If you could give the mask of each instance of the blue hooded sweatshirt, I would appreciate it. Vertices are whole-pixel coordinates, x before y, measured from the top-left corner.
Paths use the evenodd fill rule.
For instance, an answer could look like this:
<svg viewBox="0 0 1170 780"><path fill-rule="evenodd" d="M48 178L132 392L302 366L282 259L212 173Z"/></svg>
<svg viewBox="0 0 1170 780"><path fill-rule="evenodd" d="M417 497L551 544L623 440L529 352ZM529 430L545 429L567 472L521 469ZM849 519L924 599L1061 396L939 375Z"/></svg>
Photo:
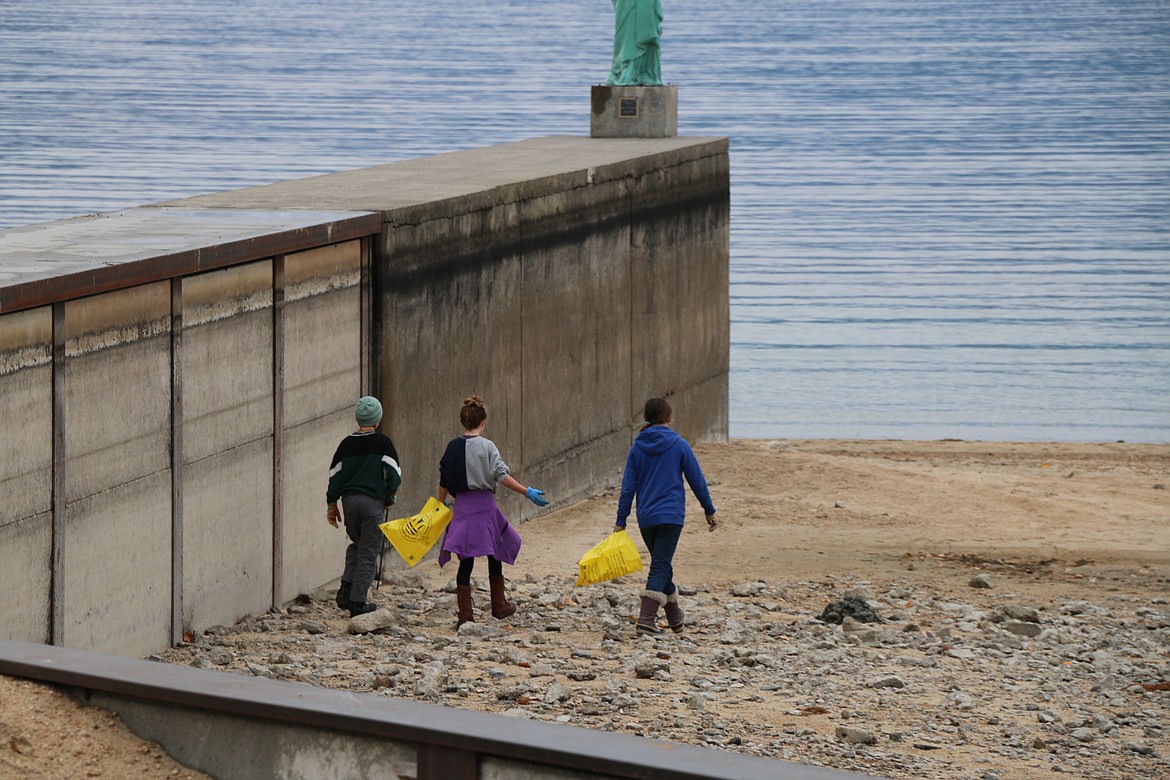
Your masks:
<svg viewBox="0 0 1170 780"><path fill-rule="evenodd" d="M675 431L664 425L655 425L641 431L630 450L625 467L618 507L616 525L625 527L633 500L637 496L637 519L640 527L649 527L661 524L683 525L685 517L685 493L683 487L683 476L708 515L714 514L715 510L702 472L690 445Z"/></svg>

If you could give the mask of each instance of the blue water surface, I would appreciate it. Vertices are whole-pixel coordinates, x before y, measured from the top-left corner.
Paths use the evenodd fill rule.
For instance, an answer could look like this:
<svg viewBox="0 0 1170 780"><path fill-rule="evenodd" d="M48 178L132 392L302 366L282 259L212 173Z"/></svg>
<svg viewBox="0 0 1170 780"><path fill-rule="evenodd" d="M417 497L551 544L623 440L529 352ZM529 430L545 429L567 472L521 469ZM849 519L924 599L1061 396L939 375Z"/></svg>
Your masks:
<svg viewBox="0 0 1170 780"><path fill-rule="evenodd" d="M1170 36L1170 8L1164 0L1039 2L915 0L666 0L662 75L680 88L680 133L729 136L732 144L731 429L732 436L1170 442ZM604 2L214 0L195 2L0 0L0 228L551 134L588 135L588 87L605 79L612 45L612 8Z"/></svg>

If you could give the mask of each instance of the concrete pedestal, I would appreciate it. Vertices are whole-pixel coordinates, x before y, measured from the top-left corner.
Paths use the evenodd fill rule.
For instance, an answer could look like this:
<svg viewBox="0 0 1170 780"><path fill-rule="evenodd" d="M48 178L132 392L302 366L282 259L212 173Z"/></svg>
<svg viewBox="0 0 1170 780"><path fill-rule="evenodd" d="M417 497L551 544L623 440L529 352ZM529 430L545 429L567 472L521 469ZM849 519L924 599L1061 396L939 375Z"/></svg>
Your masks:
<svg viewBox="0 0 1170 780"><path fill-rule="evenodd" d="M645 138L664 138L677 136L677 104L678 85L646 86L627 86L593 85L591 95L591 137L598 138L630 137Z"/></svg>

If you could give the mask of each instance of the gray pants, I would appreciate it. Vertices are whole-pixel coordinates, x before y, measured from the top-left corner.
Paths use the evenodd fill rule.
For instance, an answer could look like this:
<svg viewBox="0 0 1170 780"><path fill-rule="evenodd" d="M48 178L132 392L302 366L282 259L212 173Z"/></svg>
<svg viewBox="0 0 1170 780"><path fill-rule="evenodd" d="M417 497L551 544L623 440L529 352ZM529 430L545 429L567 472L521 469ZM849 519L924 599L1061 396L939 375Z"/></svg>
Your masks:
<svg viewBox="0 0 1170 780"><path fill-rule="evenodd" d="M351 583L350 603L365 603L376 572L377 561L383 547L383 536L379 527L384 517L384 505L382 501L362 494L344 495L342 501L346 533L351 541L346 550L344 571L340 580Z"/></svg>

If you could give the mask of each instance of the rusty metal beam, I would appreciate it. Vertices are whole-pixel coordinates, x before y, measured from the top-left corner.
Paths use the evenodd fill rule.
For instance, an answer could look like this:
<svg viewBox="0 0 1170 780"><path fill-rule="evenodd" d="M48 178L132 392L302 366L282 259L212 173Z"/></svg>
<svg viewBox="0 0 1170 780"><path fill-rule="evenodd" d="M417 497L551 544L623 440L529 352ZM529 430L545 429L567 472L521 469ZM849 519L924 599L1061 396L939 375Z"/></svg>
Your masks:
<svg viewBox="0 0 1170 780"><path fill-rule="evenodd" d="M50 641L58 646L64 644L65 577L64 559L66 516L66 442L65 430L67 409L65 390L67 362L66 357L65 307L64 302L56 302L52 308L52 442L52 533L50 603Z"/></svg>
<svg viewBox="0 0 1170 780"><path fill-rule="evenodd" d="M446 748L430 743L419 743L416 750L417 756L417 769L416 780L478 780L478 764L476 752Z"/></svg>
<svg viewBox="0 0 1170 780"><path fill-rule="evenodd" d="M272 479L272 609L279 609L284 602L283 589L283 554L284 550L283 501L284 394L285 366L285 255L276 255L272 261L272 316L273 336L272 340L273 444Z"/></svg>
<svg viewBox="0 0 1170 780"><path fill-rule="evenodd" d="M92 252L78 260L75 251L46 259L33 250L21 251L22 244L36 244L27 238L37 226L0 233L0 267L16 265L16 282L0 287L0 313L6 313L224 267L342 241L358 239L380 232L381 214L352 212L332 218L327 213L307 212L302 221L316 220L315 224L265 230L261 221L239 227L240 217L228 208L214 212L147 208L132 210L136 219L124 229L132 231L135 225L157 216L156 230L167 228L167 217L177 215L200 226L209 238L184 241L182 222L174 226L175 237L154 235L159 246L182 247L174 251L135 251L128 254L120 235L109 236L94 229ZM95 218L95 224L109 224L112 233L120 215L131 212L120 212ZM235 233L241 237L215 240L217 225L224 223L218 235ZM276 224L287 212L273 213L272 224ZM79 233L79 240L84 244L88 234ZM109 240L109 247L103 248L102 239ZM30 277L28 281L19 281L22 274Z"/></svg>
<svg viewBox="0 0 1170 780"><path fill-rule="evenodd" d="M184 472L183 361L182 349L184 321L183 294L183 282L181 278L172 278L171 283L171 490L172 501L171 522L172 560L171 575L171 644L176 645L183 641L183 562Z"/></svg>

